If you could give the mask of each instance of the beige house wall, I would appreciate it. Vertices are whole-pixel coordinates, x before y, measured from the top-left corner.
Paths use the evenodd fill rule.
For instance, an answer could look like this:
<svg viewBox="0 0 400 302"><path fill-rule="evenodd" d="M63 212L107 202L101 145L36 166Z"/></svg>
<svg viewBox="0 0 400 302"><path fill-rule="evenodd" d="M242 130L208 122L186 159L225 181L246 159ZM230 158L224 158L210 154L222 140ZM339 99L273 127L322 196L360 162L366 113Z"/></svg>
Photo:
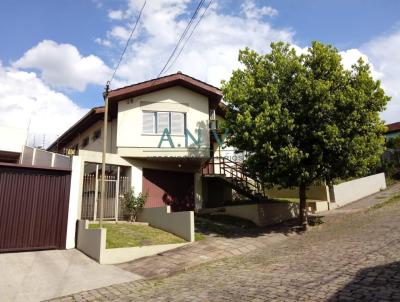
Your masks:
<svg viewBox="0 0 400 302"><path fill-rule="evenodd" d="M76 138L72 140L68 147L69 148L73 148L77 143L80 150L102 152L103 147L104 133L103 127L104 125L103 121L98 121L90 127L83 132L79 134ZM107 127L108 132L107 139L107 153L117 153L116 145L117 131L117 118L108 123L108 129ZM101 130L101 135L99 139L93 140L93 136L96 130ZM87 146L83 147L82 148L82 144L85 138L89 138L89 142Z"/></svg>
<svg viewBox="0 0 400 302"><path fill-rule="evenodd" d="M141 157L158 156L163 157L167 156L171 157L182 156L204 157L208 156L209 142L209 133L208 129L209 113L209 107L208 98L202 95L182 87L177 86L150 93L138 97L118 102L118 109L117 153L122 156ZM186 113L186 127L197 140L197 129L201 129L201 139L202 143L199 151L197 147L189 137L189 148L185 148L185 135L171 135L175 148L172 148L168 142L163 142L160 149L158 146L161 138L161 134L142 134L142 125L143 111L173 111Z"/></svg>

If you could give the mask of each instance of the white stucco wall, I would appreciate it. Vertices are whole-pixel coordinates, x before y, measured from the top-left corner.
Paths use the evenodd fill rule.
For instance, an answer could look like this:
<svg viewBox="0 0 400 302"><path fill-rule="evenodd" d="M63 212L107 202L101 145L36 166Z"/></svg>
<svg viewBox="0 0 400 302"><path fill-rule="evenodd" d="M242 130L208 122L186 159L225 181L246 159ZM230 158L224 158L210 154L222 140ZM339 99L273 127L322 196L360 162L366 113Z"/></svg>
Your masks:
<svg viewBox="0 0 400 302"><path fill-rule="evenodd" d="M174 234L182 238L187 241L192 242L195 240L194 233L194 211L172 212L170 206L164 206L166 207L143 208L139 214L138 221L144 222L148 222L152 226Z"/></svg>
<svg viewBox="0 0 400 302"><path fill-rule="evenodd" d="M118 107L118 119L117 146L118 154L125 156L145 157L150 156L166 156L185 155L190 154L189 150L185 147L185 135L171 135L175 148L171 149L168 142L163 142L162 148L158 148L161 136L160 134L142 134L142 125L143 111L163 111L182 112L186 113L186 128L197 138L197 129L202 129L202 148L209 149L209 135L208 131L209 109L208 98L202 95L182 87L177 86L150 93L137 97L119 102ZM189 137L189 146L194 145ZM193 152L196 157L199 154Z"/></svg>
<svg viewBox="0 0 400 302"><path fill-rule="evenodd" d="M27 135L27 131L26 129L22 129L5 127L0 126L0 151L13 152L18 153L22 153L23 147L26 143Z"/></svg>
<svg viewBox="0 0 400 302"><path fill-rule="evenodd" d="M338 206L342 206L346 204L357 200L367 196L378 192L381 190L386 188L386 184L385 177L384 173L377 174L361 178L346 182L333 186L334 196L334 200Z"/></svg>
<svg viewBox="0 0 400 302"><path fill-rule="evenodd" d="M81 180L80 178L83 173L80 158L75 156L72 160L71 184L70 187L70 195L68 211L67 229L66 244L66 249L70 249L75 248L75 240L76 226L76 222L78 218L78 213L80 212L79 203L81 199L81 195L79 195L80 192Z"/></svg>

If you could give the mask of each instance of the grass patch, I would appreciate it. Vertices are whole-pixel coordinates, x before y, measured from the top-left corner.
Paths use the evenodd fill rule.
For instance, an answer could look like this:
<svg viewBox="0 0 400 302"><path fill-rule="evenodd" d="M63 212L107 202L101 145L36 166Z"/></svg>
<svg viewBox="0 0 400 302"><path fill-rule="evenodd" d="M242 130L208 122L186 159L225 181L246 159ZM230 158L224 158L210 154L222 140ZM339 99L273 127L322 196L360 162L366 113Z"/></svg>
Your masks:
<svg viewBox="0 0 400 302"><path fill-rule="evenodd" d="M203 214L196 216L195 220L196 240L201 240L202 237L207 237L204 235L216 234L224 236L232 235L247 229L250 229L258 227L252 222L241 218L226 215L218 214ZM198 235L199 239L196 239Z"/></svg>
<svg viewBox="0 0 400 302"><path fill-rule="evenodd" d="M297 198L270 198L269 201L272 202L289 203L299 203L299 199Z"/></svg>
<svg viewBox="0 0 400 302"><path fill-rule="evenodd" d="M215 214L210 214L206 215L202 215L201 217L206 218L206 219L216 223L223 224L223 225L237 227L243 229L248 229L257 227L252 221L237 217L227 215Z"/></svg>
<svg viewBox="0 0 400 302"><path fill-rule="evenodd" d="M199 232L195 232L195 241L199 241L203 240L207 238L207 236Z"/></svg>
<svg viewBox="0 0 400 302"><path fill-rule="evenodd" d="M393 196L386 201L383 202L375 205L370 208L370 209L374 210L375 209L379 209L386 206L394 204L400 201L400 194L397 194Z"/></svg>
<svg viewBox="0 0 400 302"><path fill-rule="evenodd" d="M186 242L185 240L172 234L159 229L144 225L138 225L126 223L103 223L103 228L107 229L106 244L106 248L136 247L140 246L151 245L167 244L182 243ZM99 228L99 223L95 223L88 226L92 229Z"/></svg>

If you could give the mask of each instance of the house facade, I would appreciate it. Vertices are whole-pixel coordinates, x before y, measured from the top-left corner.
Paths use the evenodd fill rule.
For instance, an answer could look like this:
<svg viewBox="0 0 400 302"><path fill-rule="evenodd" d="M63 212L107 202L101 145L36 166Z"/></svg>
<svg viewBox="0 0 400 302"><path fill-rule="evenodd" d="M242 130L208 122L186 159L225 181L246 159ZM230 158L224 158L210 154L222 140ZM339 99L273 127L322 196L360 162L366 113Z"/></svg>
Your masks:
<svg viewBox="0 0 400 302"><path fill-rule="evenodd" d="M143 192L148 194L147 207L155 207L170 205L173 211L185 211L203 207L203 195L202 168L217 148L216 132L210 132L210 122L213 129L217 119L222 119L223 111L221 104L222 94L219 89L181 73L172 75L110 91L109 96L109 115L106 162L106 189L107 193L104 217L111 219L121 218L119 198L132 186L136 193ZM55 141L47 150L73 156L72 186L77 186L73 193L76 197L79 219L96 219L99 197L99 181L101 177L101 159L103 144L103 127L104 107L98 107L93 109Z"/></svg>
<svg viewBox="0 0 400 302"><path fill-rule="evenodd" d="M388 124L386 125L387 129L387 130L385 134L385 138L388 139L394 138L400 136L400 122L395 122L397 123Z"/></svg>

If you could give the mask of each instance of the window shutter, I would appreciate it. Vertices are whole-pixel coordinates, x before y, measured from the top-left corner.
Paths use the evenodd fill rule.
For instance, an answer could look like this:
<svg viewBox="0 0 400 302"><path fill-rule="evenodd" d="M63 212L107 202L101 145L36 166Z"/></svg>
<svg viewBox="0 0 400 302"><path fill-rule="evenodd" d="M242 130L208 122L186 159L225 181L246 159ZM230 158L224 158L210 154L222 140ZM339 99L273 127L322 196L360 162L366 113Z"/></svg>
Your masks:
<svg viewBox="0 0 400 302"><path fill-rule="evenodd" d="M169 112L157 112L157 133L158 133L162 134L164 131L166 129L170 130L169 127Z"/></svg>
<svg viewBox="0 0 400 302"><path fill-rule="evenodd" d="M155 113L153 112L143 112L143 133L147 133L152 134L150 133L155 133Z"/></svg>
<svg viewBox="0 0 400 302"><path fill-rule="evenodd" d="M183 134L184 132L185 117L184 113L176 112L171 112L171 134Z"/></svg>

